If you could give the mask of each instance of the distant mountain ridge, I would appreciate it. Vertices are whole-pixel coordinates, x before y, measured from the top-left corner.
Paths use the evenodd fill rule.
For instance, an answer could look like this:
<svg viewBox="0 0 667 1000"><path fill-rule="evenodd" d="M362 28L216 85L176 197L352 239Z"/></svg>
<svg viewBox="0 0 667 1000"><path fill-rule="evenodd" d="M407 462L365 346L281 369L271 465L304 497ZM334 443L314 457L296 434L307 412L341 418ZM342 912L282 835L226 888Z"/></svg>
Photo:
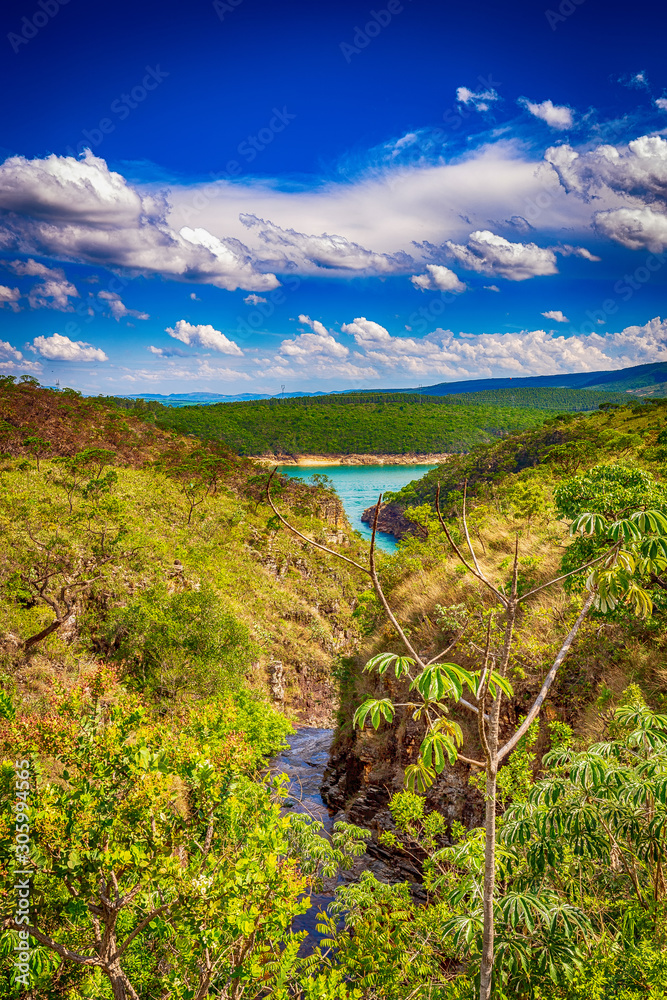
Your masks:
<svg viewBox="0 0 667 1000"><path fill-rule="evenodd" d="M628 391L667 382L667 362L660 362L610 371L604 371L536 376L505 377L442 383L419 388L384 390L394 392L418 392L425 395L447 395L508 388L539 388L554 387L580 389L598 389L606 391Z"/></svg>
<svg viewBox="0 0 667 1000"><path fill-rule="evenodd" d="M386 389L340 390L329 393L321 391L307 392L299 391L276 394L258 393L246 393L227 395L208 392L174 393L169 394L141 393L123 394L123 398L140 399L158 402L168 406L207 405L226 402L239 402L281 398L295 398L347 394L351 392L368 393L404 393L439 396L503 389L532 388L553 388L594 389L613 392L630 392L640 395L661 395L667 392L667 362L658 362L610 371L585 372L534 376L503 377L438 383L429 386Z"/></svg>

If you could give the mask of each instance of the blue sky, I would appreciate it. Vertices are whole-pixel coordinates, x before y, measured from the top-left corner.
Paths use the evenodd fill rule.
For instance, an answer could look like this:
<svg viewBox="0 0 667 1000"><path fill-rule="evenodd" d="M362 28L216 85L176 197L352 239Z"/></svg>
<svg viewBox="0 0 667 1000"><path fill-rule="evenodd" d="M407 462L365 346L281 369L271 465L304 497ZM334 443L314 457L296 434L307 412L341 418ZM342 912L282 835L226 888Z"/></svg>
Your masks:
<svg viewBox="0 0 667 1000"><path fill-rule="evenodd" d="M415 1L268 4L260 0L164 2L12 0L2 6L0 78L5 101L0 136L0 370L93 392L248 392L413 386L466 378L607 369L667 359L667 75L664 62L665 15L655 3L612 5L602 0L450 4Z"/></svg>

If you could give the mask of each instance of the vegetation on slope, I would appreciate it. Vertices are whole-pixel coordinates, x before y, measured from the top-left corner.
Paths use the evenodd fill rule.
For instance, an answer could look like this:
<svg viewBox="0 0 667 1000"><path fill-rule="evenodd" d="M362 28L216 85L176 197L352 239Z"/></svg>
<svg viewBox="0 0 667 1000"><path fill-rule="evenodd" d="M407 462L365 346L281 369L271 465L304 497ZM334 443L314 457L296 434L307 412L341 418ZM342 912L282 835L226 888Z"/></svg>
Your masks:
<svg viewBox="0 0 667 1000"><path fill-rule="evenodd" d="M289 454L391 454L460 452L515 431L540 426L550 409L591 409L612 398L609 393L555 389L535 389L434 397L409 394L355 394L228 403L205 406L170 408L151 402L114 400L119 405L126 405L134 412L151 414L159 428L195 434L201 438L221 442L240 455Z"/></svg>
<svg viewBox="0 0 667 1000"><path fill-rule="evenodd" d="M556 678L541 717L499 773L498 810L510 808L499 824L496 997L620 998L665 997L667 889L662 872L667 859L667 714L667 584L664 554L658 544L653 568L636 557L631 568L653 605L643 618L635 618L636 607L601 581L602 602L586 621ZM419 533L404 540L382 579L389 603L420 659L427 660L446 646L456 670L478 671L487 641L497 651L502 644L502 613L476 577L454 558L433 509L439 482L453 540L469 555L460 519L465 479L469 480L468 514L472 540L485 575L509 593L515 536L519 536L518 594L525 594L604 549L611 541L603 535L610 512L653 508L667 515L667 487L664 481L667 407L651 404L577 417L455 457L394 496ZM387 997L439 980L437 948L475 974L481 957L481 915L484 789L469 762L451 765L425 737L420 694L402 679L405 663L373 658L406 652L372 589L361 599L358 614L367 637L357 656L346 661L338 743L327 779L326 800L358 822L373 822L382 844L424 863L429 893L427 909L413 909L407 899L367 883L351 900L357 908L356 936L369 933L365 970L370 983L370 929L361 912L387 907L387 920L380 923L401 954L418 954L429 971L408 967L394 951L375 957ZM507 677L514 690L501 715L501 739L508 739L532 702L583 603L581 574L527 600L515 633ZM452 708L442 736L459 724L467 758L485 760L475 718L460 707ZM568 523L583 509L595 512L600 538L568 539ZM355 711L369 698L375 702L377 732L359 731L352 722ZM420 746L431 771L424 796L404 791L406 776L420 787ZM474 997L477 987L463 976L435 996ZM443 815L455 844L441 841ZM545 751L565 745L573 749L545 757Z"/></svg>
<svg viewBox="0 0 667 1000"><path fill-rule="evenodd" d="M474 1000L479 957L480 819L484 798L467 764L445 765L424 796L404 791L404 769L417 760L424 724L402 708L372 734L351 728L352 714L365 695L407 702L401 677L363 672L369 656L400 650L395 631L360 573L284 533L263 501L264 473L215 444L180 437L97 402L43 390L28 381L2 386L4 455L0 463L0 524L10 555L2 569L0 675L0 862L3 923L0 997L13 997L21 984L48 1000L206 1000ZM655 601L651 614L637 620L622 603L590 617L557 678L544 712L499 775L500 842L495 1000L664 1000L667 840L666 686L667 594L661 572L641 579ZM399 620L422 657L447 645L469 624L449 659L475 671L487 635L497 638L491 603L470 573L455 564L441 539L432 503L439 476L450 528L459 544L463 482L470 481L470 522L484 568L507 585L517 530L521 594L557 573L573 548L563 516L604 499L612 487L665 509L666 408L645 404L541 423L452 460L399 496L420 532L380 559L381 579ZM343 689L338 747L328 780L329 802L375 828L376 851L397 853L423 873L422 896L371 875L337 888L335 902L320 922L327 935L311 956L298 955L304 935L293 930L310 892L363 847L364 833L340 825L331 844L307 818L285 811L280 781L265 781L260 771L289 726L261 696L271 684L280 702L279 659L294 698L334 671ZM511 732L528 706L581 602L578 577L572 585L528 599L517 628L508 677L514 690L501 722ZM277 483L276 504L305 534L364 561L328 490L292 481ZM18 821L30 831L19 859L31 871L30 949L25 982L19 978L25 938L15 916L13 839ZM455 706L451 712L474 751L476 725ZM605 470L620 465L616 488Z"/></svg>

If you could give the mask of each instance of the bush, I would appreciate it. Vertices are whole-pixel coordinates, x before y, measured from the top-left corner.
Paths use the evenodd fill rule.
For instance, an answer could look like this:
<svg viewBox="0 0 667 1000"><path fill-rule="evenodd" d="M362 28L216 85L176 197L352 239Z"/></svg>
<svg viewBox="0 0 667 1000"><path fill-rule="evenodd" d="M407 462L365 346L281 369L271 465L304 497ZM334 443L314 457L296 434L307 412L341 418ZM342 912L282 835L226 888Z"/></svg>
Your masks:
<svg viewBox="0 0 667 1000"><path fill-rule="evenodd" d="M203 696L224 692L234 686L244 667L256 652L246 626L226 610L220 597L209 586L170 595L162 584L145 592L124 608L117 610L108 623L106 639L112 646L111 658L123 665L126 678L159 696L175 697L179 693L188 692Z"/></svg>

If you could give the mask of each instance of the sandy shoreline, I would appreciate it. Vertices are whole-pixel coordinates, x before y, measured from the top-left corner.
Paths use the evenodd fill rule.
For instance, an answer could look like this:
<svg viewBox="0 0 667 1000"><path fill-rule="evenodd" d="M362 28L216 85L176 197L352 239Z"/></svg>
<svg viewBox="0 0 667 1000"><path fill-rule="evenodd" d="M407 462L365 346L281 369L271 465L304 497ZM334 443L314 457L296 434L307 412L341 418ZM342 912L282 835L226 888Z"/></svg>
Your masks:
<svg viewBox="0 0 667 1000"><path fill-rule="evenodd" d="M300 467L311 467L339 465L361 466L366 465L415 465L438 464L444 462L450 457L450 453L438 453L434 454L378 455L363 455L357 454L326 456L320 455L278 456L272 455L248 456L258 463L271 466L278 465Z"/></svg>

